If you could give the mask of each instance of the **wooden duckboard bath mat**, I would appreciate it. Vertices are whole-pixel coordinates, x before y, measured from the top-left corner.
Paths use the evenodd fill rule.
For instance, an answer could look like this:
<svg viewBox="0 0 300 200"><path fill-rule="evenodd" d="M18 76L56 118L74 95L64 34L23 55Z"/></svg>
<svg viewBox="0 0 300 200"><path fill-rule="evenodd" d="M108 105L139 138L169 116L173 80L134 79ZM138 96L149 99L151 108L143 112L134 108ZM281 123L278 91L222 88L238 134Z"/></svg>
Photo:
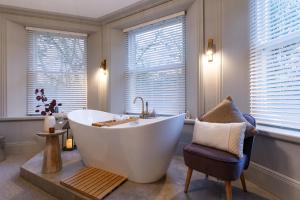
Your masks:
<svg viewBox="0 0 300 200"><path fill-rule="evenodd" d="M97 200L102 199L120 185L127 180L127 178L110 172L104 170L91 167L86 167L80 170L74 175L61 181L60 183L65 186L90 198L93 199Z"/></svg>

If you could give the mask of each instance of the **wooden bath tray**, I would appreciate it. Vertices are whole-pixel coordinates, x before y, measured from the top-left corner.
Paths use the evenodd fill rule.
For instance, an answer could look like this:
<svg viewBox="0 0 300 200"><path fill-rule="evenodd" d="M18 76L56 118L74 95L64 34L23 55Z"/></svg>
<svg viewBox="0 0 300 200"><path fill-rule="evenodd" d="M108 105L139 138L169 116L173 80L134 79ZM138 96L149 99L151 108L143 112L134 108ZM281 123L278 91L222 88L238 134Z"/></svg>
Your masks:
<svg viewBox="0 0 300 200"><path fill-rule="evenodd" d="M61 181L60 183L65 186L90 198L93 199L97 200L102 199L120 185L127 180L127 178L107 171L101 169L90 167L85 167L77 172L76 174L68 178Z"/></svg>
<svg viewBox="0 0 300 200"><path fill-rule="evenodd" d="M108 127L122 124L130 122L136 121L140 118L134 117L130 117L130 118L122 120L111 120L107 121L99 122L92 123L92 126L102 127L104 126L108 126Z"/></svg>

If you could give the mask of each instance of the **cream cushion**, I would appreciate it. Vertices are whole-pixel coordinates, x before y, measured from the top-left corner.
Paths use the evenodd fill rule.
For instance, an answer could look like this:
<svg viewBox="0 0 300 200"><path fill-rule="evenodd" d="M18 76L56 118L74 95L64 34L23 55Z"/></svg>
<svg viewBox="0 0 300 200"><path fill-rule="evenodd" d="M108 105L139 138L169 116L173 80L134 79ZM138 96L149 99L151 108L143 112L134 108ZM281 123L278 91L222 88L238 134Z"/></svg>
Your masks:
<svg viewBox="0 0 300 200"><path fill-rule="evenodd" d="M243 157L243 148L246 126L246 122L238 123L215 123L203 122L196 119L194 128L193 137L193 143L195 143L211 147L228 152L234 154L240 158Z"/></svg>
<svg viewBox="0 0 300 200"><path fill-rule="evenodd" d="M215 107L208 112L202 116L200 117L200 121L210 122L215 123L231 123L238 122L238 123L242 122L246 122L247 126L246 127L245 138L255 136L258 132L254 126L247 121L236 105L233 100L229 95L226 99L225 99Z"/></svg>

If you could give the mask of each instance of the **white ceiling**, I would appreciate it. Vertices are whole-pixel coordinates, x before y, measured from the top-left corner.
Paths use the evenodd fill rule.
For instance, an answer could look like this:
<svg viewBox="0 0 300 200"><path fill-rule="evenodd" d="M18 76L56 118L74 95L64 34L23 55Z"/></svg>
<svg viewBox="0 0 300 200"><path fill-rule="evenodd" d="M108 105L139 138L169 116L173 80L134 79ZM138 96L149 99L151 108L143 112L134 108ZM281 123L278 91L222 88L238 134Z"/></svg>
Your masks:
<svg viewBox="0 0 300 200"><path fill-rule="evenodd" d="M118 10L124 8L142 0L0 0L0 5L4 6L15 7L25 9L31 9L39 11L45 11L47 12L63 14L76 16L94 18L99 18L106 15Z"/></svg>

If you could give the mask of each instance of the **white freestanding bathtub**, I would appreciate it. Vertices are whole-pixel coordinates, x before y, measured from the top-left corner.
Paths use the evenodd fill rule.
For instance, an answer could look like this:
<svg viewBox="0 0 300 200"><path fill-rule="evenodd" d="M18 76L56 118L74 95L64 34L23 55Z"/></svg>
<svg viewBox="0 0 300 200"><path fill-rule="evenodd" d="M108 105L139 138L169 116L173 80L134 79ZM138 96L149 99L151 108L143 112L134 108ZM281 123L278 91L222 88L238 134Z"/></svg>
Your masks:
<svg viewBox="0 0 300 200"><path fill-rule="evenodd" d="M104 169L128 177L129 180L140 183L148 183L156 181L162 177L166 172L178 142L184 123L184 114L170 117L158 117L151 119L140 119L136 122L133 122L110 127L94 127L90 125L94 122L104 121L113 119L116 115L114 114L93 110L77 110L68 114L68 118L70 123L79 152L85 165Z"/></svg>

